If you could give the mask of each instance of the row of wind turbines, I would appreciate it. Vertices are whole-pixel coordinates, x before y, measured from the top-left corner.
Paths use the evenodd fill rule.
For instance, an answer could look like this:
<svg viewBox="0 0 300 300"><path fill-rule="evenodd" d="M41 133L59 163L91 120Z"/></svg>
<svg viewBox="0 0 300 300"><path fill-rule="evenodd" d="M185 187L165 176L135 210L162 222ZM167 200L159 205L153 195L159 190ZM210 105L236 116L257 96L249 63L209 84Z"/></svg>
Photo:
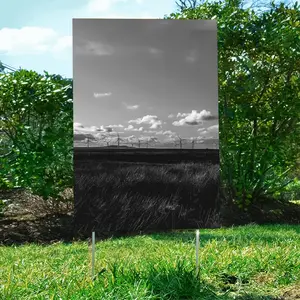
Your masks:
<svg viewBox="0 0 300 300"><path fill-rule="evenodd" d="M111 146L115 146L118 148L124 145L129 145L133 147L137 146L139 148L143 147L147 148L152 147L156 145L163 144L155 137L142 138L134 137L124 138L120 137L119 133L115 132L116 136L114 137L107 135L103 135L97 138L93 136L87 136L83 142L87 147L91 147L92 143L100 146L104 144L108 147ZM169 142L176 148L182 149L186 145L190 144L192 149L194 149L196 144L203 144L205 140L197 138L183 138L178 135L176 137L174 136ZM215 142L214 146L217 147L217 145Z"/></svg>

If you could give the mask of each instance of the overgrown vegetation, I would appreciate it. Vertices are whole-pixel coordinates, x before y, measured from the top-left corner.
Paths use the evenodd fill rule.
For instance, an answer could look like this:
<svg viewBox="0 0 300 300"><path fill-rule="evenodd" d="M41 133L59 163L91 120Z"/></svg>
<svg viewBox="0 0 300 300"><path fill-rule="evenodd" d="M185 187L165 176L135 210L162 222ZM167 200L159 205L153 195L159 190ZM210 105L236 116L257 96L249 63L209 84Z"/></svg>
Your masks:
<svg viewBox="0 0 300 300"><path fill-rule="evenodd" d="M0 247L0 295L5 299L134 299L228 299L279 300L296 299L299 294L300 274L299 270L300 260L299 254L300 240L299 226L249 226L225 229L201 230L200 237L200 279L195 277L195 265L194 232L185 231L114 239L98 242L96 246L96 279L93 283L90 278L90 259L87 244L82 242L75 242L71 245L60 243L44 246L32 244L19 247Z"/></svg>
<svg viewBox="0 0 300 300"><path fill-rule="evenodd" d="M201 163L155 164L116 162L111 161L99 162L87 159L85 160L75 160L75 224L90 225L88 232L93 228L103 233L126 232L137 232L141 230L158 230L176 228L190 228L212 226L219 226L218 212L219 164Z"/></svg>

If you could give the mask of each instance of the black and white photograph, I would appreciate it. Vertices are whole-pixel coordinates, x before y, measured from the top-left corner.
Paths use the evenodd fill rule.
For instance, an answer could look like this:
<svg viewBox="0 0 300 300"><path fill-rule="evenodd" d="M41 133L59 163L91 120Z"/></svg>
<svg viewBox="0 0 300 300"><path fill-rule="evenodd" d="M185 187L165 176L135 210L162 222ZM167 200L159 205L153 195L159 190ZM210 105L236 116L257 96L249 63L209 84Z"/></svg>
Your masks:
<svg viewBox="0 0 300 300"><path fill-rule="evenodd" d="M219 186L220 181L218 103L217 22L212 20L116 19L73 19L74 132L74 168L75 178L74 189L75 223L82 232L96 231L98 235L137 233L151 231L194 228L214 226L218 213Z"/></svg>

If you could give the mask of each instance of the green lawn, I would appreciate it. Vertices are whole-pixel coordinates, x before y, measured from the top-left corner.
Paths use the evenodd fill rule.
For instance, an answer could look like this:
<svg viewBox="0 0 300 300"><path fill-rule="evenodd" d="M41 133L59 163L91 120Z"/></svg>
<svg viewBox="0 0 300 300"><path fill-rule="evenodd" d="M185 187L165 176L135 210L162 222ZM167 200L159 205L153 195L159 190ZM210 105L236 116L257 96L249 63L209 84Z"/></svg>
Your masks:
<svg viewBox="0 0 300 300"><path fill-rule="evenodd" d="M300 226L288 226L282 225L258 226L254 225L224 229L200 230L200 261L201 265L200 278L195 278L195 233L190 231L113 239L96 243L96 272L100 273L94 283L90 278L90 256L86 242L77 242L69 244L59 243L45 246L30 244L22 246L0 246L0 299L166 299L280 299L275 297L284 293L288 287L295 290L300 281ZM298 299L296 298L279 298L283 299Z"/></svg>

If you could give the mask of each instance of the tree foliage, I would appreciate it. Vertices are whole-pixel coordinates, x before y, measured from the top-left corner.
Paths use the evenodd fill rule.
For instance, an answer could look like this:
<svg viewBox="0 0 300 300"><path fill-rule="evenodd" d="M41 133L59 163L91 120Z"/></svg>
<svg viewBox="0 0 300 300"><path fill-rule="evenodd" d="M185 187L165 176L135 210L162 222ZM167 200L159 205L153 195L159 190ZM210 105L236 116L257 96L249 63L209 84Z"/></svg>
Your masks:
<svg viewBox="0 0 300 300"><path fill-rule="evenodd" d="M45 198L56 197L64 188L73 186L72 164L73 136L73 120L72 81L57 75L50 75L46 73L42 75L32 71L20 70L15 72L6 74L0 74L0 113L1 117L0 124L1 131L0 188L21 186L30 189L35 193L41 195Z"/></svg>
<svg viewBox="0 0 300 300"><path fill-rule="evenodd" d="M227 1L206 2L194 8L187 8L170 15L169 19L216 19L218 27L218 59L220 138L221 171L223 182L228 200L233 202L244 208L257 203L269 197L275 197L279 195L290 181L289 172L296 167L297 154L300 150L300 12L297 2L293 7L281 3L277 4L271 3L269 10L259 13L250 8L246 9L242 7L241 1Z"/></svg>

